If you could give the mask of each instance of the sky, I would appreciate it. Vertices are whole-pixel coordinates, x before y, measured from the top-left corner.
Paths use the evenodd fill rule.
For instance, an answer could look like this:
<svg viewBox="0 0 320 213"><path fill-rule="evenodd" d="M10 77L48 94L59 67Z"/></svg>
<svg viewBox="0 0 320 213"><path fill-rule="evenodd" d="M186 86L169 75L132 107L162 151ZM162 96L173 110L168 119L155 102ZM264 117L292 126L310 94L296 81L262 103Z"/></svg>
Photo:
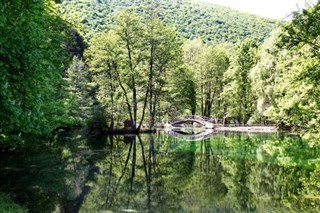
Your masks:
<svg viewBox="0 0 320 213"><path fill-rule="evenodd" d="M280 19L280 20L285 18L293 12L305 7L306 3L305 4L306 0L197 0L203 2L207 2L225 6L238 10L249 13L262 16L276 19ZM307 2L312 3L316 2L316 0L307 0Z"/></svg>

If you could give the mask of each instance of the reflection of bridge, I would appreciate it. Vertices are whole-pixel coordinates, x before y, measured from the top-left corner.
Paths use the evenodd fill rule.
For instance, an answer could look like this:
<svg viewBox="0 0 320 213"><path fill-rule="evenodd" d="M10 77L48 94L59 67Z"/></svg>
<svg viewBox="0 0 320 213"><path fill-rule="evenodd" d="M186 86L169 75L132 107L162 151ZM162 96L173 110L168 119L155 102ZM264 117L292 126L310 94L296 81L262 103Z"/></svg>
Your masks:
<svg viewBox="0 0 320 213"><path fill-rule="evenodd" d="M177 130L172 130L168 132L169 134L177 138L187 141L197 141L206 139L211 137L213 132L213 130L211 129L206 129L202 131L197 133L189 134L185 132Z"/></svg>
<svg viewBox="0 0 320 213"><path fill-rule="evenodd" d="M192 116L187 116L179 118L169 123L171 126L172 127L179 127L184 125L185 124L192 123L192 124L196 123L201 125L208 129L212 129L218 126L219 121L215 119L202 116L190 115Z"/></svg>

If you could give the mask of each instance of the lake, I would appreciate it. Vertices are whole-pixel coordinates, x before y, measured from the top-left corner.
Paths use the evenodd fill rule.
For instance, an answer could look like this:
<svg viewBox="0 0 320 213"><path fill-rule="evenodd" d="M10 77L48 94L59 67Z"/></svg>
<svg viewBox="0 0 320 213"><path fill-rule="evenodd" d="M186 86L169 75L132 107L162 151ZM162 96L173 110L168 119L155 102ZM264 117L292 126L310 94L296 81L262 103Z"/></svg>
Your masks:
<svg viewBox="0 0 320 213"><path fill-rule="evenodd" d="M154 134L109 136L94 138L87 137L79 131L65 132L58 138L56 144L39 152L10 155L1 155L0 160L0 190L10 194L15 200L28 208L32 212L207 212L320 212L320 150L310 146L299 137L283 133L213 133L208 137L189 138L185 136L172 135L162 132Z"/></svg>

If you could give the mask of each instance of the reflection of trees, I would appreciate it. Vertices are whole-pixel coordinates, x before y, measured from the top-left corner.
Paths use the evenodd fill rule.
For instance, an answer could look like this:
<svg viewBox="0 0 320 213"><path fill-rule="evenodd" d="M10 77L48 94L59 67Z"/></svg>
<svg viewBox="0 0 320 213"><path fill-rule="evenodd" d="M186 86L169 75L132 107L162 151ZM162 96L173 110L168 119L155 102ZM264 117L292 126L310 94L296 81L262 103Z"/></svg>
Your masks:
<svg viewBox="0 0 320 213"><path fill-rule="evenodd" d="M214 152L215 147L213 147L210 140L206 139L199 142L200 149L196 152L195 165L194 163L193 173L184 189L182 205L186 212L194 212L219 211L218 207L221 200L226 195L227 191L226 185L222 183L222 179L224 171L220 162L220 156L215 155Z"/></svg>
<svg viewBox="0 0 320 213"><path fill-rule="evenodd" d="M297 138L281 135L280 136L263 134L252 135L240 134L226 134L225 137L218 136L207 141L203 141L197 144L196 150L197 156L195 165L201 165L194 168L194 174L189 184L184 188L185 193L189 196L184 198L184 208L188 211L196 212L210 209L214 211L222 210L228 212L270 212L275 211L300 212L300 209L308 209L308 213L313 208L317 209L315 200L319 199L319 194L300 193L306 188L302 177L313 180L312 188L319 192L315 186L320 180L315 178L307 178L312 170L306 163L310 159L317 158L315 151L309 148ZM189 150L183 143L175 150ZM208 174L207 179L204 178L206 173ZM267 151L263 148L272 148Z"/></svg>
<svg viewBox="0 0 320 213"><path fill-rule="evenodd" d="M219 135L215 138L194 142L186 142L163 135L145 135L141 137L133 137L126 139L127 144L123 143L124 138L109 138L109 144L113 144L115 139L118 145L110 147L105 159L96 165L100 172L90 184L91 189L82 207L83 212L103 210L110 210L115 211L127 209L134 209L139 211L160 212L175 212L183 210L187 212L219 211L232 212L245 212L286 211L297 212L301 209L312 210L308 205L315 207L309 197L318 197L313 193L303 190L309 187L310 191L317 192L316 183L317 172L313 177L313 184L307 185L309 178L310 171L292 164L284 164L276 159L280 156L265 150L273 145L272 150L286 150L288 155L292 155L291 159L302 159L297 156L293 156L295 152L299 155L303 153L312 156L306 149L296 152L299 146L305 147L298 142L291 149L285 148L296 140L283 137L269 136L265 134L255 135L230 134Z"/></svg>
<svg viewBox="0 0 320 213"><path fill-rule="evenodd" d="M64 183L63 179L66 175L66 173L61 172L61 166L63 166L63 162L59 159L54 151L49 151L45 153L32 153L32 157L28 156L29 153L14 156L9 162L7 158L4 166L0 166L1 170L0 175L1 190L5 191L16 196L18 202L22 204L28 208L32 208L34 212L42 212L55 209L55 205L59 202L59 197L55 195L64 190Z"/></svg>
<svg viewBox="0 0 320 213"><path fill-rule="evenodd" d="M126 140L130 144L120 143L119 149L111 146L105 160L97 164L99 171L94 181L90 183L91 189L81 210L85 212L103 210L113 210L115 211L127 209L135 209L141 211L145 211L154 212L155 210L165 212L173 212L182 208L179 203L182 186L188 181L188 175L192 173L194 158L190 153L181 153L173 155L160 155L154 150L155 142L153 135L144 135L143 138L134 136ZM109 143L113 144L112 140L118 140L123 141L123 139L109 137Z"/></svg>
<svg viewBox="0 0 320 213"><path fill-rule="evenodd" d="M3 190L15 195L20 203L31 209L31 212L50 212L55 210L63 212L71 212L78 208L76 206L81 204L81 195L84 195L84 183L90 175L90 160L93 156L93 151L86 146L86 138L81 137L80 132L72 132L74 133L64 135L63 138L59 138L59 144L54 147L48 147L42 152L24 153L20 153L14 156L10 162L6 159L5 163L6 167L16 169L1 170L0 177L1 186L6 187Z"/></svg>
<svg viewBox="0 0 320 213"><path fill-rule="evenodd" d="M81 210L85 212L104 210L110 210L115 211L127 209L135 209L139 211L160 212L175 212L183 210L187 212L219 211L230 212L259 212L272 211L300 212L301 208L307 212L317 212L312 209L319 210L319 169L314 170L314 166L306 166L310 159L316 159L318 152L310 148L298 138L294 137L260 134L255 135L227 133L218 135L210 139L194 142L186 142L162 134L125 137L107 137L108 150L94 157L85 157L91 160L97 173L90 179L90 174L79 175L88 178L78 180L82 185L87 182L90 187L82 193L84 200ZM75 161L79 168L87 168L76 157ZM69 189L74 192L74 187ZM90 172L90 168L84 170Z"/></svg>
<svg viewBox="0 0 320 213"><path fill-rule="evenodd" d="M186 142L162 134L154 135L130 136L110 136L98 140L97 144L88 141L77 134L66 137L67 142L60 142L58 147L50 152L30 156L21 161L17 160L10 165L14 168L20 168L15 170L2 169L0 176L2 190L12 192L23 203L29 202L33 211L40 212L58 210L62 212L98 212L102 210L118 211L128 209L152 212L256 212L319 212L320 176L320 168L317 162L318 150L311 149L302 141L298 138L263 134L253 135L227 134L220 134L213 138L195 142Z"/></svg>
<svg viewBox="0 0 320 213"><path fill-rule="evenodd" d="M303 202L297 202L307 199L302 199L303 195L301 193L304 187L300 179L309 175L310 171L305 163L306 160L316 157L311 149L307 149L298 138L283 136L274 138L274 136L257 135L249 138L245 137L241 137L239 141L232 141L237 144L229 144L229 148L234 149L223 153L242 153L243 157L239 158L232 154L233 158L227 157L223 157L221 161L226 174L223 178L228 188L228 199L234 211L239 212L253 211L260 212L284 211L285 212L301 212ZM304 203L315 207L310 200ZM271 149L262 151L260 147L267 147ZM258 153L256 157L251 156L254 152ZM241 144L247 148L241 148L238 144ZM246 152L240 151L245 149ZM244 153L248 153L247 157Z"/></svg>

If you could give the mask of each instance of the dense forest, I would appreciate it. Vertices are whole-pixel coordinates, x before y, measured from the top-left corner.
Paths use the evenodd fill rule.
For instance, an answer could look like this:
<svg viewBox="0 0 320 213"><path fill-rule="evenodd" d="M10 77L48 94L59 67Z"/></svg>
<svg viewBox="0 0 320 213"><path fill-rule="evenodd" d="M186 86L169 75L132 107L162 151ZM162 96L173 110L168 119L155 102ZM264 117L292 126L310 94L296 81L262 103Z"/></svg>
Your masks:
<svg viewBox="0 0 320 213"><path fill-rule="evenodd" d="M293 14L292 20L271 31L275 26L276 21L237 12L226 8L174 0L163 3L156 1L88 1L63 1L59 3L52 1L1 1L0 32L0 47L1 78L0 145L3 150L40 145L35 138L49 138L62 128L87 126L89 132L100 131L114 132L125 128L132 132L152 129L178 116L195 114L219 118L225 124L273 124L279 127L318 133L320 120L319 81L319 2L312 7Z"/></svg>
<svg viewBox="0 0 320 213"><path fill-rule="evenodd" d="M117 14L126 8L132 7L138 15L144 16L150 14L150 10L165 24L175 27L177 30L179 39L191 39L199 37L206 43L211 44L216 44L226 42L235 43L248 37L252 38L258 42L262 42L276 26L276 20L269 19L244 13L221 6L203 3L198 3L194 1L176 0L159 1L145 0L83 0L79 1L75 0L64 0L60 6L60 13L68 21L77 25L86 40L90 40L96 32L104 31L108 31L116 21L115 18Z"/></svg>

